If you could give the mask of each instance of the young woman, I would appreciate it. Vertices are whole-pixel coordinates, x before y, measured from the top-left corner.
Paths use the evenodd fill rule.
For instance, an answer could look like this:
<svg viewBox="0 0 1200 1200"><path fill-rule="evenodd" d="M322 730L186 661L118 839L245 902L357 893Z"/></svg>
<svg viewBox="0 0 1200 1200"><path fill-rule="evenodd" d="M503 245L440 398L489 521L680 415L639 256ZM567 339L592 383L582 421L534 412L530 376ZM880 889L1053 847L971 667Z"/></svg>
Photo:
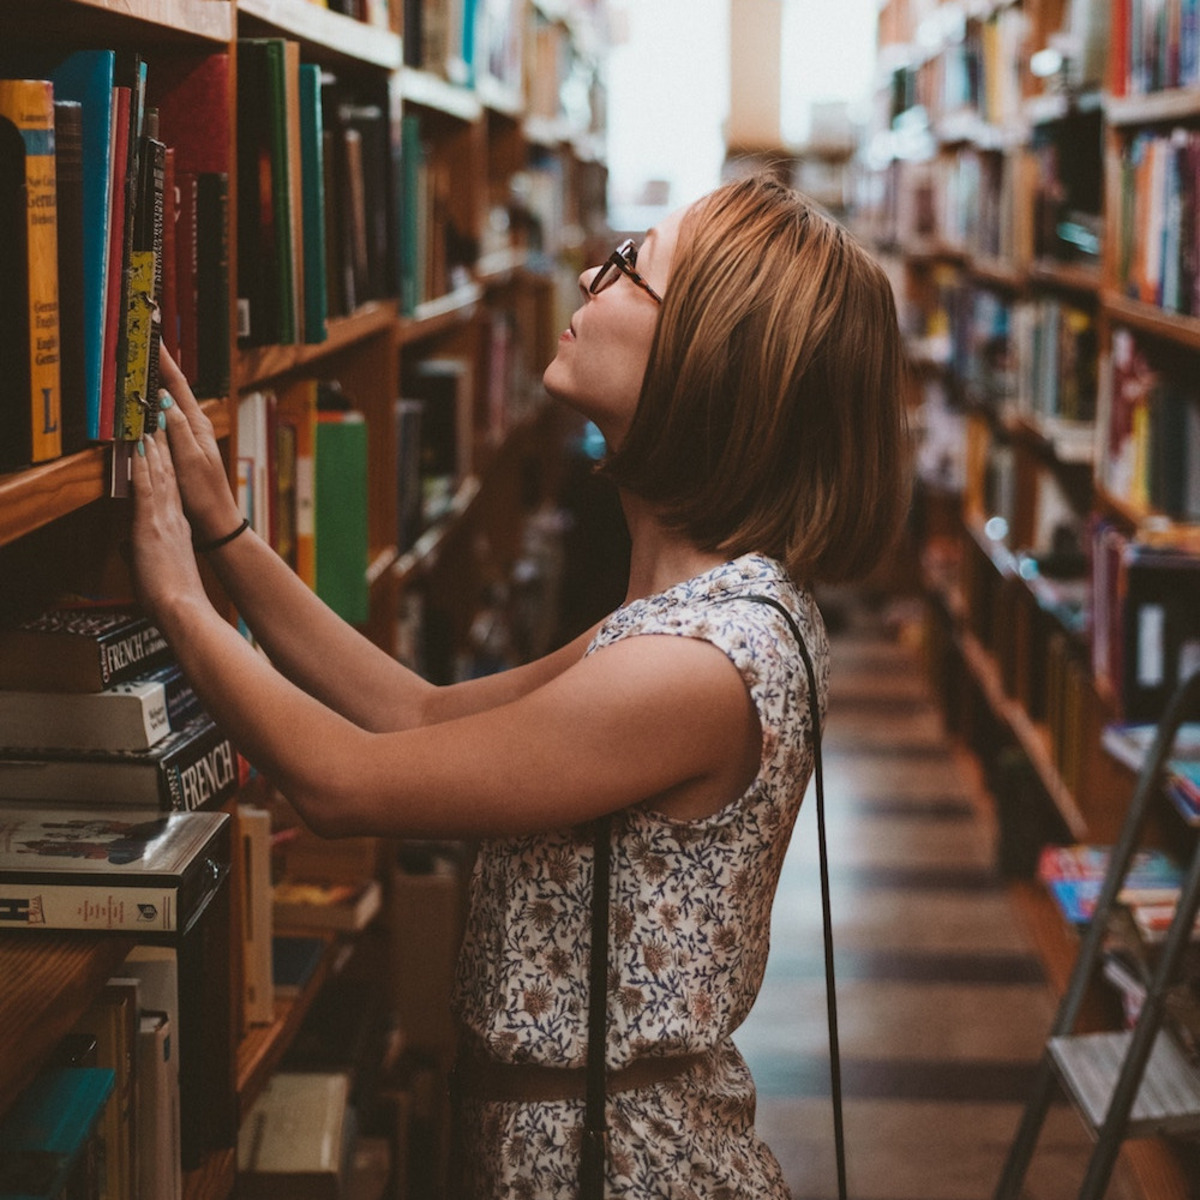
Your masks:
<svg viewBox="0 0 1200 1200"><path fill-rule="evenodd" d="M439 689L425 683L338 621L242 523L211 430L176 367L164 359L167 437L149 438L135 466L134 569L139 598L160 624L204 704L319 833L482 837L454 1003L464 1032L464 1197L575 1197L583 1101L578 1069L585 1059L592 851L587 822L615 813L611 879L608 1039L608 1195L627 1197L786 1197L778 1164L753 1130L754 1085L730 1037L752 1006L765 968L771 903L788 838L812 768L808 688L795 640L781 614L751 595L781 602L804 634L823 702L829 662L821 619L807 585L862 573L890 540L903 514L905 483L900 343L886 276L842 230L786 187L758 176L723 186L580 276L581 302L543 378L550 393L596 422L611 450L603 468L619 487L633 546L626 602L594 629L546 658L502 674ZM199 581L193 535L270 658L264 661L211 606Z"/></svg>

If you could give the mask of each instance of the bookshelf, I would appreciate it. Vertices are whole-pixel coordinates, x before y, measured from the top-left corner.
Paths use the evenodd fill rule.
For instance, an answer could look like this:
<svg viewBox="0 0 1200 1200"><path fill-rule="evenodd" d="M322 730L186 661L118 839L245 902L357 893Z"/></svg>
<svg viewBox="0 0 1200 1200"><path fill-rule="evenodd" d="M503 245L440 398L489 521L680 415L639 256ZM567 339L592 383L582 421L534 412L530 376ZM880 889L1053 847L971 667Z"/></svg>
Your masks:
<svg viewBox="0 0 1200 1200"><path fill-rule="evenodd" d="M397 655L411 644L412 630L401 630L415 596L425 619L448 631L435 659L442 674L459 668L463 642L479 606L527 547L526 524L557 497L565 445L577 432L572 419L546 405L538 384L586 256L608 240L604 209L602 4L518 0L488 7L476 32L476 60L468 60L469 39L447 26L436 45L403 29L401 5L360 4L361 20L304 0L21 0L0 15L7 56L46 49L135 49L147 59L151 93L170 93L177 68L213 56L228 55L228 82L191 115L221 131L215 151L229 182L223 226L228 248L228 289L219 306L228 323L227 385L202 399L236 484L243 405L252 393L271 393L283 408L334 382L367 423L366 616L359 626L379 645ZM317 65L353 112L330 109L333 118L383 132L375 205L364 210L389 252L368 262L376 276L337 275L321 340L239 338L239 229L246 181L238 178L238 68L243 38L282 40L297 45L300 63ZM122 596L130 586L120 550L127 518L123 503L108 499L109 448L96 444L38 465L0 475L0 618L10 619L65 592ZM0 1113L8 1109L125 956L124 938L0 935ZM405 542L397 500L400 456L397 403L425 366L459 363L461 384L452 398L457 460L446 502ZM229 1047L243 1115L284 1056L323 985L340 969L348 943L332 938L316 971L296 996L277 997L273 1022L244 1028ZM236 1187L236 1152L232 1146L210 1154L184 1178L188 1200L224 1200ZM262 798L255 784L242 799ZM445 18L464 7L446 3Z"/></svg>
<svg viewBox="0 0 1200 1200"><path fill-rule="evenodd" d="M1034 876L1038 848L1048 842L1114 842L1133 790L1134 777L1102 748L1103 730L1138 703L1122 665L1134 660L1123 620L1131 605L1123 546L1167 546L1194 554L1199 513L1167 448L1192 453L1183 472L1197 473L1200 460L1200 399L1185 383L1195 377L1200 341L1192 300L1187 215L1196 205L1188 173L1160 167L1157 211L1138 180L1142 164L1181 148L1200 125L1200 63L1193 33L1151 33L1138 2L935 4L889 0L880 9L877 89L857 182L856 221L891 273L914 367L918 465L917 537L922 561L927 663L950 728L974 755L997 810L1001 862L1055 987L1062 990L1079 942ZM1168 1139L1142 1138L1124 1150L1147 1197L1191 1195L1196 1166ZM1187 845L1166 812L1149 834L1161 845ZM1098 993L1086 1016L1091 1029L1114 1021L1114 1006Z"/></svg>

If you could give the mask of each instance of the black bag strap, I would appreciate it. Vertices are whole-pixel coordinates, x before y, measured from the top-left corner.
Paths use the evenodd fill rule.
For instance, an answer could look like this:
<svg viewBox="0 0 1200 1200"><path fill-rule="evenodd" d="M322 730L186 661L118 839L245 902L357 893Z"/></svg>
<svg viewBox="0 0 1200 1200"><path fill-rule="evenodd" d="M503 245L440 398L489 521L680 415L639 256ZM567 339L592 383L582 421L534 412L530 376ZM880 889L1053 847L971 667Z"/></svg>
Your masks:
<svg viewBox="0 0 1200 1200"><path fill-rule="evenodd" d="M603 1200L607 1140L605 1055L607 1031L608 923L612 817L608 814L594 823L594 868L589 979L588 1041L585 1116L580 1166L580 1200ZM827 1004L836 1164L839 1200L846 1200L847 1188L841 1078L824 797L820 715L816 675L812 660L801 632L791 613L775 598L759 594L731 596L728 600L748 600L769 605L783 616L796 641L806 671L812 731Z"/></svg>

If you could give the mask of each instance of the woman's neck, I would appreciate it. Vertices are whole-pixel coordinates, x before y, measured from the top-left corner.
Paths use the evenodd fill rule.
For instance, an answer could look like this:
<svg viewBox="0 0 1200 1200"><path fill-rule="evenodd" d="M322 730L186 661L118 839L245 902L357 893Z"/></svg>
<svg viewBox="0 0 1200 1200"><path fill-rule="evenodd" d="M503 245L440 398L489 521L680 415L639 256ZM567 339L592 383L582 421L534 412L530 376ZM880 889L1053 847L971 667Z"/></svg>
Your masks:
<svg viewBox="0 0 1200 1200"><path fill-rule="evenodd" d="M631 540L630 572L625 603L661 592L724 562L727 556L720 552L702 550L683 534L664 525L655 510L639 498L623 491L621 500Z"/></svg>

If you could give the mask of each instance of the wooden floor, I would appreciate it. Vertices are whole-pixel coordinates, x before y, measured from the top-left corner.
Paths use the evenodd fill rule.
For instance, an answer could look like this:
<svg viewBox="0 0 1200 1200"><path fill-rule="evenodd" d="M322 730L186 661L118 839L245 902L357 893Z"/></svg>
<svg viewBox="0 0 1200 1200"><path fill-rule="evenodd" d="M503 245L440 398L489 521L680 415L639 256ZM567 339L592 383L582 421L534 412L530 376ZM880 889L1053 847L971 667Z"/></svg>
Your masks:
<svg viewBox="0 0 1200 1200"><path fill-rule="evenodd" d="M1053 998L1004 883L994 870L994 828L968 759L945 737L937 707L922 675L914 623L893 620L895 615L851 605L833 639L833 674L824 750L850 1195L856 1200L987 1200L991 1197L1053 1015ZM759 1002L735 1038L749 1062L759 1088L758 1126L784 1166L795 1200L827 1200L835 1195L814 806L810 791L794 836L774 912L771 958ZM1075 1195L1092 1143L1071 1108L1058 1103L1047 1120L1026 1184L1027 1200L1064 1200ZM1111 1200L1128 1200L1137 1194L1119 1173L1106 1193Z"/></svg>

